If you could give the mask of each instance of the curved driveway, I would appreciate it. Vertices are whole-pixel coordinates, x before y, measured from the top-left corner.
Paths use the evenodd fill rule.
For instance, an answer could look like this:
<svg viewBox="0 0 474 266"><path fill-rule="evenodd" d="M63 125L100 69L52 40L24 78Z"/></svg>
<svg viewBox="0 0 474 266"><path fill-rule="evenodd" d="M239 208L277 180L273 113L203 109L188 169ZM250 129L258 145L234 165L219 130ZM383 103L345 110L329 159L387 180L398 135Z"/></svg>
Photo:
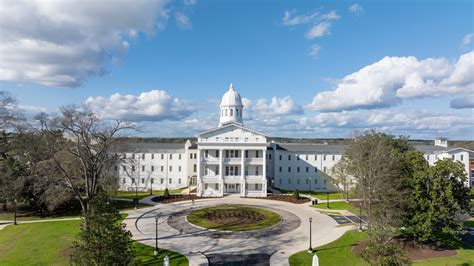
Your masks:
<svg viewBox="0 0 474 266"><path fill-rule="evenodd" d="M288 265L288 259L293 253L309 248L309 217L313 217L312 228L312 241L313 247L324 245L340 237L343 233L352 228L352 226L337 227L337 223L330 217L317 211L308 204L295 204L272 200L241 198L233 195L222 198L195 200L194 206L191 201L186 201L169 204L157 204L148 208L127 211L128 215L125 222L127 229L131 231L134 239L148 245L155 246L155 216L159 216L158 242L159 247L176 251L188 257L190 265L207 265L207 258L201 254L233 254L237 255L248 254L271 254L270 265ZM251 237L241 238L236 237L228 238L212 237L212 234L204 234L197 232L189 232L175 229L169 225L167 220L171 215L194 208L202 208L219 204L243 204L282 210L293 214L299 218L301 222L297 228L285 233L255 238Z"/></svg>

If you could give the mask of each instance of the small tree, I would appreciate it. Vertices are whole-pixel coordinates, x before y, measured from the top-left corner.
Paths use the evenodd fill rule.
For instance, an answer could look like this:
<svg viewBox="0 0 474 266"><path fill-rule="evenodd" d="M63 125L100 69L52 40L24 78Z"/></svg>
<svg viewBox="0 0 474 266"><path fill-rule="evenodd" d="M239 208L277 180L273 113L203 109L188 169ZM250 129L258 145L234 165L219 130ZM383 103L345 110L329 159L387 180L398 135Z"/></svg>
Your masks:
<svg viewBox="0 0 474 266"><path fill-rule="evenodd" d="M381 266L385 266L400 265L398 266L406 265L410 265L410 261L403 250L400 244L392 242L386 243L381 244L376 242L369 242L368 246L364 250L361 255L362 258L371 265Z"/></svg>
<svg viewBox="0 0 474 266"><path fill-rule="evenodd" d="M135 252L132 246L131 233L125 229L125 225L121 223L121 217L118 211L112 206L108 202L107 194L103 192L98 192L95 196L89 203L89 207L84 214L78 241L73 244L74 252L71 258L71 263L77 265L127 265L134 261Z"/></svg>
<svg viewBox="0 0 474 266"><path fill-rule="evenodd" d="M293 198L298 199L300 198L300 195L298 190L297 189L293 191L292 196Z"/></svg>
<svg viewBox="0 0 474 266"><path fill-rule="evenodd" d="M165 188L164 193L164 197L168 197L166 198L170 197L170 194L168 188Z"/></svg>

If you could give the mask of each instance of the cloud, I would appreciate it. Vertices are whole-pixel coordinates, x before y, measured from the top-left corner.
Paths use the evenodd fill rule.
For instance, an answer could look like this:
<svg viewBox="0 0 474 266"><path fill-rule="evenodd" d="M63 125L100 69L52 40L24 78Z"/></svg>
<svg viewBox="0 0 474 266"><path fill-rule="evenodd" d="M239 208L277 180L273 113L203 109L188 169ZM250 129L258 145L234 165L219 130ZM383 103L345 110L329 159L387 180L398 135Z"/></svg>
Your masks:
<svg viewBox="0 0 474 266"><path fill-rule="evenodd" d="M330 12L321 16L321 19L324 20L336 20L341 18L339 17L341 16L337 15L336 10L335 12L334 10Z"/></svg>
<svg viewBox="0 0 474 266"><path fill-rule="evenodd" d="M0 11L0 30L1 34L0 49L0 80L13 81L29 81L49 86L70 87L78 87L91 76L103 75L108 72L107 68L109 64L119 62L127 53L129 46L129 40L136 38L141 33L151 35L165 27L168 18L168 14L165 8L166 0L155 1L149 0L129 1L125 0L111 1L74 1L8 0L3 2Z"/></svg>
<svg viewBox="0 0 474 266"><path fill-rule="evenodd" d="M197 4L197 0L184 0L184 4L187 6L193 6Z"/></svg>
<svg viewBox="0 0 474 266"><path fill-rule="evenodd" d="M272 97L271 102L268 104L266 99L261 99L257 100L255 106L252 107L252 111L264 116L287 115L296 115L303 114L303 109L301 105L296 104L294 100L289 96L287 96L282 98Z"/></svg>
<svg viewBox="0 0 474 266"><path fill-rule="evenodd" d="M329 29L331 25L330 23L326 22L321 22L321 23L314 25L305 35L306 38L311 39L318 38L328 34L329 33Z"/></svg>
<svg viewBox="0 0 474 266"><path fill-rule="evenodd" d="M187 117L196 111L194 107L189 102L173 97L163 90L151 90L147 92L144 92L137 96L133 95L122 95L118 93L112 94L109 98L97 97L89 97L85 102L86 105L99 112L105 119L121 119L133 121L146 121L181 120Z"/></svg>
<svg viewBox="0 0 474 266"><path fill-rule="evenodd" d="M358 3L351 5L348 9L350 10L348 11L355 14L359 14L364 12L364 10L362 6L359 4Z"/></svg>
<svg viewBox="0 0 474 266"><path fill-rule="evenodd" d="M470 33L466 35L465 35L462 40L462 44L465 45L470 45L472 42L473 36L474 38L474 33Z"/></svg>
<svg viewBox="0 0 474 266"><path fill-rule="evenodd" d="M450 102L450 107L455 109L474 108L474 94L470 94L472 95L466 95L466 96L462 98L458 98L454 99Z"/></svg>
<svg viewBox="0 0 474 266"><path fill-rule="evenodd" d="M316 59L318 55L321 48L318 44L315 44L311 46L310 49L309 55L315 59Z"/></svg>
<svg viewBox="0 0 474 266"><path fill-rule="evenodd" d="M282 19L282 21L283 25L288 26L293 26L301 24L305 24L310 22L314 20L318 17L320 13L318 12L314 12L310 14L306 15L296 15L296 10L286 10Z"/></svg>
<svg viewBox="0 0 474 266"><path fill-rule="evenodd" d="M192 25L190 20L189 17L184 14L180 12L177 12L176 15L176 22L179 28L184 29L188 29L192 28Z"/></svg>
<svg viewBox="0 0 474 266"><path fill-rule="evenodd" d="M316 95L308 108L323 112L362 109L370 109L394 106L400 103L406 98L429 97L438 97L446 95L472 93L474 90L474 51L460 56L458 61L454 64L444 58L419 60L414 57L386 57L375 63L364 67L358 71L344 77L336 86L334 90L321 92Z"/></svg>

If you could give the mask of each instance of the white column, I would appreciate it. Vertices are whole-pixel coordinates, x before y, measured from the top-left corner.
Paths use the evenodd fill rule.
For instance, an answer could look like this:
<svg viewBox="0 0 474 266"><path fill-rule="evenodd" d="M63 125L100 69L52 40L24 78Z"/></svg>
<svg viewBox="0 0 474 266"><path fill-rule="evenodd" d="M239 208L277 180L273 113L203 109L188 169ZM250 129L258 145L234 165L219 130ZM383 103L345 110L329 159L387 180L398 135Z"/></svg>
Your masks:
<svg viewBox="0 0 474 266"><path fill-rule="evenodd" d="M204 185L203 184L201 172L201 162L202 164L201 157L201 151L199 148L197 151L197 196L203 196Z"/></svg>
<svg viewBox="0 0 474 266"><path fill-rule="evenodd" d="M267 163L266 156L266 146L265 149L263 151L263 168L262 172L263 176L262 181L262 196L266 197L267 195L267 185L266 168L266 161Z"/></svg>
<svg viewBox="0 0 474 266"><path fill-rule="evenodd" d="M241 178L240 183L241 189L241 193L240 193L242 197L245 197L246 195L246 189L245 184L246 186L245 175L245 149L242 149L241 152Z"/></svg>
<svg viewBox="0 0 474 266"><path fill-rule="evenodd" d="M223 196L224 190L224 171L223 167L224 159L224 149L219 149L219 177L220 191Z"/></svg>

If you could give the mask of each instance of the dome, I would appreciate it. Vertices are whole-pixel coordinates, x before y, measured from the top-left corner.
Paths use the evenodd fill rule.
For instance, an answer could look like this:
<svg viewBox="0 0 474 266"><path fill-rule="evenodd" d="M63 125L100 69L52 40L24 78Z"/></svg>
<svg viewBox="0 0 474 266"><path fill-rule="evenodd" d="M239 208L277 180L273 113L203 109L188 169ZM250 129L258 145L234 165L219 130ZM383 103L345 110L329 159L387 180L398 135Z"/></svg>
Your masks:
<svg viewBox="0 0 474 266"><path fill-rule="evenodd" d="M222 100L220 106L242 106L242 103L240 95L234 89L234 87L232 83L231 83L229 87L229 90L223 95Z"/></svg>

